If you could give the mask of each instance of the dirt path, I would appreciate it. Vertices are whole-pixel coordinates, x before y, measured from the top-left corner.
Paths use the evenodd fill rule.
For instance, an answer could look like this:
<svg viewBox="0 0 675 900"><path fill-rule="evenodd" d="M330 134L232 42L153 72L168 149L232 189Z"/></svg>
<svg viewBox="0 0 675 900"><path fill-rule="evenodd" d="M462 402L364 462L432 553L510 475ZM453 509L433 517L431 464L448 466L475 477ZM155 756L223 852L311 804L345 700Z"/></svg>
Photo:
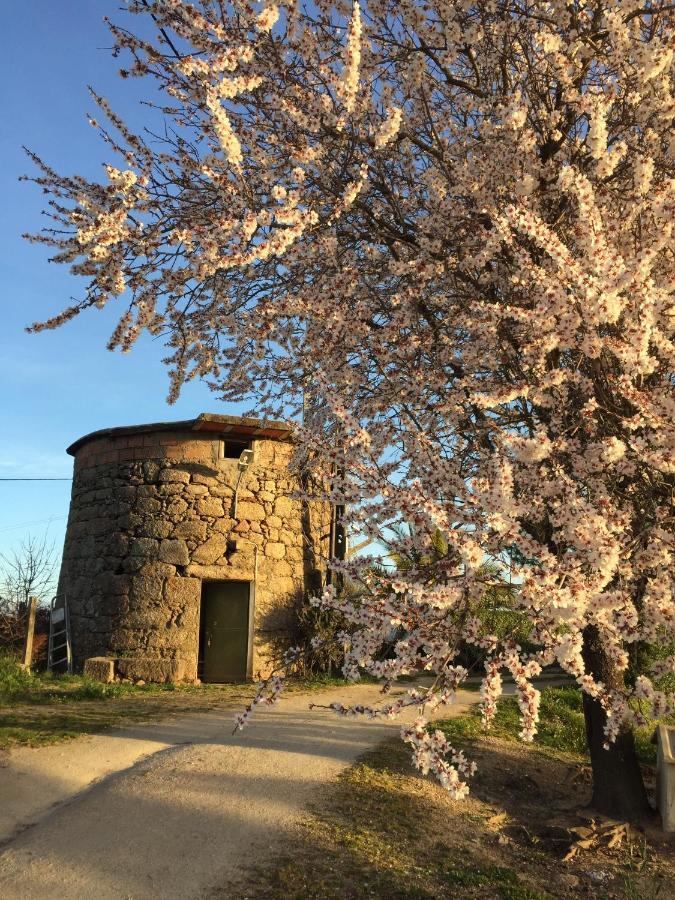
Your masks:
<svg viewBox="0 0 675 900"><path fill-rule="evenodd" d="M287 830L302 819L303 809L321 785L332 779L362 752L398 730L402 721L381 723L339 718L325 709L308 709L308 703L327 703L336 698L349 703L378 702L377 687L365 685L318 694L287 696L278 707L261 711L244 731L232 736L232 709L193 714L168 722L122 729L56 747L13 752L0 772L0 828L0 896L5 900L41 898L152 900L156 898L204 898L215 887L222 887L248 867L278 852ZM444 716L460 713L479 698L475 693L460 692L457 703L441 712Z"/></svg>

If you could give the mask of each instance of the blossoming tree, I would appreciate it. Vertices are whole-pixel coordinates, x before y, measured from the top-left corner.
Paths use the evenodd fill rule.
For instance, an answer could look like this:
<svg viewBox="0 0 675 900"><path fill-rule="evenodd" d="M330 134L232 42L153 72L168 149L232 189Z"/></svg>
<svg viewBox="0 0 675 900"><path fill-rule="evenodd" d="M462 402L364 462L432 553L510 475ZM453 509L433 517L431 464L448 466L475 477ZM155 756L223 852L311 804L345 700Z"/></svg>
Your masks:
<svg viewBox="0 0 675 900"><path fill-rule="evenodd" d="M473 764L425 725L429 710L448 698L467 674L455 657L468 642L484 651L483 715L490 723L506 669L517 682L524 741L535 736L539 693L531 681L555 661L582 687L597 807L617 815L640 815L647 803L632 744L632 725L672 709L673 697L658 689L658 678L675 668L672 656L634 679L629 664L634 647L674 638L672 497L675 472L673 302L673 21L668 0L355 0L265 3L219 0L126 0L129 12L148 18L153 39L111 23L115 54L125 59L122 76L147 79L167 125L162 135L132 133L104 98L94 95L110 160L102 183L57 174L36 156L39 183L50 195L54 226L33 237L55 248L54 258L88 280L82 301L34 329L57 326L86 309L114 303L122 314L109 346L128 350L144 328L168 339L173 397L187 378L205 378L223 398L256 397L258 411L298 419L303 405L326 410L335 428L298 427L298 460L324 479L328 498L346 507L345 519L377 542L390 540L397 522L413 523L399 550L423 554L440 531L452 551L430 576L413 568L375 578L370 558L338 563L362 587L359 596L345 599L329 588L319 601L351 621L345 672L364 669L388 681L422 666L436 677L432 685L365 714L393 715L406 703L420 706L420 718L403 732L421 769L435 773L456 798L465 795ZM491 571L513 558L518 608L530 621L533 652L483 631L477 611ZM273 698L282 683L262 687L257 701ZM384 659L380 649L397 627L399 636Z"/></svg>

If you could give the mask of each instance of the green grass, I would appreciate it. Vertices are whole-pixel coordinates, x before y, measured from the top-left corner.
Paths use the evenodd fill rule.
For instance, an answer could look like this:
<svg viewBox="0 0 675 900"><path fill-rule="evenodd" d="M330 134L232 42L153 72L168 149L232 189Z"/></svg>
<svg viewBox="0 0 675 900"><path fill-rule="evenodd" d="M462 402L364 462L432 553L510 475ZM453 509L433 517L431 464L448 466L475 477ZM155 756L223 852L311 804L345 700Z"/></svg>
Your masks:
<svg viewBox="0 0 675 900"><path fill-rule="evenodd" d="M211 709L229 703L244 706L255 690L255 684L164 684L102 683L80 675L68 675L39 672L30 673L20 668L14 656L0 653L0 750L19 745L36 746L53 743L127 723L161 718L172 714ZM292 678L287 682L286 693L315 692L349 684L343 678L319 675L306 678Z"/></svg>
<svg viewBox="0 0 675 900"><path fill-rule="evenodd" d="M102 683L79 675L65 675L46 672L30 673L20 668L15 658L7 654L0 654L0 749L21 745L40 746L103 730L121 724L160 718L176 713L209 709L228 701L235 701L243 705L253 692L253 685L199 685Z"/></svg>
<svg viewBox="0 0 675 900"><path fill-rule="evenodd" d="M75 702L93 700L109 700L123 697L147 694L159 694L176 691L189 692L214 690L221 686L208 685L145 684L119 683L105 684L80 675L55 674L50 672L28 672L19 667L12 657L0 654L0 704L10 706L22 704L49 704L61 701Z"/></svg>
<svg viewBox="0 0 675 900"><path fill-rule="evenodd" d="M319 796L318 805L306 818L302 830L274 863L262 866L253 878L247 878L244 895L254 900L343 900L347 898L386 898L390 900L438 900L442 898L493 898L497 900L544 900L550 896L545 889L536 890L536 873L529 873L521 853L516 867L503 857L508 853L497 846L470 847L464 840L474 834L448 796L433 783L412 775L408 750L395 738L366 753ZM215 896L234 896L229 887ZM486 817L484 813L476 818L482 824Z"/></svg>
<svg viewBox="0 0 675 900"><path fill-rule="evenodd" d="M390 900L538 900L587 896L626 898L657 897L651 885L668 885L658 896L671 896L673 880L668 847L653 851L648 864L632 871L633 846L610 852L606 848L592 849L570 864L562 859L559 833L551 837L551 821L555 819L558 832L578 823L576 809L570 809L570 801L581 809L587 801L586 786L570 782L565 791L560 790L586 751L581 696L574 687L550 688L543 690L540 746L507 746L518 739L518 709L515 699L502 699L493 733L503 740L479 749L479 739L485 734L476 711L439 724L458 746L478 740L468 755L481 753L478 776L468 799L455 803L431 778L422 778L411 770L409 750L396 739L386 741L364 755L318 795L302 826L272 863L263 863L236 894L257 900L364 900L375 897ZM612 893L588 884L588 869L611 871ZM236 895L229 884L214 896L224 898Z"/></svg>
<svg viewBox="0 0 675 900"><path fill-rule="evenodd" d="M587 757L587 746L581 692L576 686L546 687L541 694L540 719L535 744L552 752ZM497 712L489 734L508 740L519 740L520 722L517 701L512 697L504 697L499 701ZM477 708L458 718L435 723L452 741L475 740L486 734ZM656 722L649 725L635 729L636 750L642 763L653 764L656 758L656 747L651 741Z"/></svg>
<svg viewBox="0 0 675 900"><path fill-rule="evenodd" d="M533 891L519 882L517 874L513 869L502 866L487 864L482 865L475 861L469 864L454 861L446 863L439 876L441 880L454 888L478 888L483 887L496 888L504 900L537 900L542 896L539 892Z"/></svg>

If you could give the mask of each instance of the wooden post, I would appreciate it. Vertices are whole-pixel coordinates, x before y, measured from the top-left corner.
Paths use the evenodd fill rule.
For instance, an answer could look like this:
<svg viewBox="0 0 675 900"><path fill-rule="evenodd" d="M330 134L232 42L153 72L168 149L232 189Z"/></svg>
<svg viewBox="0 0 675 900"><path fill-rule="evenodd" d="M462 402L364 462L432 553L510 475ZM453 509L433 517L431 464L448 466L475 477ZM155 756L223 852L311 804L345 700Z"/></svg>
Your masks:
<svg viewBox="0 0 675 900"><path fill-rule="evenodd" d="M38 600L35 596L29 598L27 617L27 623L22 667L26 669L30 669L32 662L34 633Z"/></svg>

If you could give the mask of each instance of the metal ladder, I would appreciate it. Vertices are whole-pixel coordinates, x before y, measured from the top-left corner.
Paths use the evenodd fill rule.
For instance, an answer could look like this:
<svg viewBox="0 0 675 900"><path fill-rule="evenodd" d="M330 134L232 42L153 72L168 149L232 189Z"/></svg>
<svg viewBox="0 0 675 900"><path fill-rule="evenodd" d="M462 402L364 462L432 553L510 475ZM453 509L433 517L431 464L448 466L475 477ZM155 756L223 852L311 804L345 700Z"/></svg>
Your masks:
<svg viewBox="0 0 675 900"><path fill-rule="evenodd" d="M66 595L62 597L56 596L52 598L50 609L48 651L48 670L53 671L55 667L65 666L68 674L72 674L73 670L70 619Z"/></svg>

